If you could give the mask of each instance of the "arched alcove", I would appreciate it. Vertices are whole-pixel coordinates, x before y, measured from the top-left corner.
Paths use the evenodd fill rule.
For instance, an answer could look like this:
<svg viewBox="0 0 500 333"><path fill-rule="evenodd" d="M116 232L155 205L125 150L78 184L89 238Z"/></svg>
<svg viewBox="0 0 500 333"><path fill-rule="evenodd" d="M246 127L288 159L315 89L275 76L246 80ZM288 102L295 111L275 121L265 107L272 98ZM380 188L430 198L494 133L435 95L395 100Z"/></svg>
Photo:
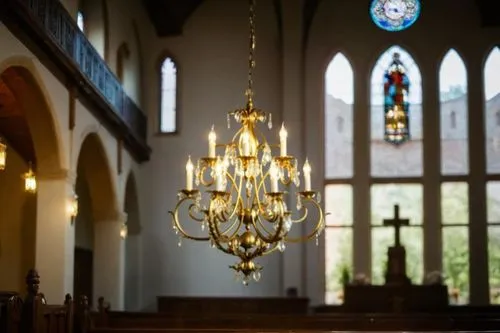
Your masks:
<svg viewBox="0 0 500 333"><path fill-rule="evenodd" d="M79 211L75 221L75 251L74 292L75 298L85 294L95 306L97 297L104 296L100 294L97 295L101 281L99 277L106 271L103 267L103 261L111 255L106 244L106 237L114 237L102 233L99 225L116 222L117 218L117 201L107 156L100 138L96 133L90 133L85 138L80 149L77 166L77 176L75 190L79 198Z"/></svg>
<svg viewBox="0 0 500 333"><path fill-rule="evenodd" d="M124 207L125 212L127 215L128 236L125 243L125 310L130 311L138 311L140 308L140 271L141 240L140 235L141 229L137 187L134 175L131 173L128 178L126 184Z"/></svg>
<svg viewBox="0 0 500 333"><path fill-rule="evenodd" d="M3 205L0 216L0 286L0 290L11 290L21 292L25 290L24 278L27 271L36 266L37 222L37 215L38 197L36 193L27 193L24 189L24 182L22 175L28 171L29 164L31 164L36 174L57 174L61 169L61 163L58 136L52 113L37 76L32 62L21 59L8 59L0 66L2 70L0 74L0 136L7 145L6 169L0 172L0 200L7 204Z"/></svg>

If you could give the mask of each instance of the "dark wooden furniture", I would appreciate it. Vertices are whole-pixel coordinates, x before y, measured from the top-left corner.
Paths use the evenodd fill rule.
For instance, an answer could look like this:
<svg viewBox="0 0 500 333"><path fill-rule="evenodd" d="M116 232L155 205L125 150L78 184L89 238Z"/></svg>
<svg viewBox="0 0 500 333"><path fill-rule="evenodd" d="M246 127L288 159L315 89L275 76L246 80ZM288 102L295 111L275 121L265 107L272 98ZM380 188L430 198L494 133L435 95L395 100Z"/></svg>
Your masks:
<svg viewBox="0 0 500 333"><path fill-rule="evenodd" d="M0 332L5 333L72 333L74 328L73 315L73 302L70 295L67 295L63 305L48 305L46 300L43 294L39 293L39 285L40 281L39 276L36 270L30 270L26 278L27 288L27 296L23 299L16 293L12 293L6 292L0 293Z"/></svg>
<svg viewBox="0 0 500 333"><path fill-rule="evenodd" d="M447 287L443 285L384 285L380 286L372 285L347 285L344 289L344 303L343 307L345 312L358 313L362 312L377 313L386 313L411 312L415 313L422 312L442 312L448 310L448 294Z"/></svg>
<svg viewBox="0 0 500 333"><path fill-rule="evenodd" d="M158 312L167 314L186 315L198 314L199 315L222 314L243 314L247 315L254 314L280 314L284 315L291 314L307 314L309 306L309 300L305 298L260 297L254 298L222 297L175 297L159 296L157 299L157 306Z"/></svg>

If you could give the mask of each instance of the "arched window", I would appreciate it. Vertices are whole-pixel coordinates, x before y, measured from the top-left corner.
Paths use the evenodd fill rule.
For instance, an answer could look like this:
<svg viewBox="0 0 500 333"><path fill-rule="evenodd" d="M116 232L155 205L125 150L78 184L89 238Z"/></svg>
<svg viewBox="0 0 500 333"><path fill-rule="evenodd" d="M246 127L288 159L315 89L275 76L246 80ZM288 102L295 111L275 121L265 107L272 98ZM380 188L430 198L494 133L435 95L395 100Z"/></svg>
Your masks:
<svg viewBox="0 0 500 333"><path fill-rule="evenodd" d="M498 110L500 106L500 80L498 74L500 71L500 48L495 47L488 56L484 68L484 107L486 138L486 156L487 163L486 168L488 180L487 185L487 205L488 239L489 275L490 301L493 304L500 304L500 181L497 180L500 173L500 149L498 149L498 143L500 136L500 132L498 126Z"/></svg>
<svg viewBox="0 0 500 333"><path fill-rule="evenodd" d="M411 56L401 47L393 46L383 53L376 63L371 75L371 173L373 177L413 177L422 175L422 111L421 102L422 98L421 75L418 67ZM407 117L408 129L412 140L398 146L386 143L386 117L390 111L389 107L392 103L396 103L394 107L402 115L399 119ZM394 89L400 89L393 83L398 82L396 77L389 83L387 77L395 69L394 58L397 54L398 62L405 69L404 73L409 86L407 97L401 88L397 95L392 95ZM408 110L401 110L404 106Z"/></svg>
<svg viewBox="0 0 500 333"><path fill-rule="evenodd" d="M423 173L422 150L422 98L421 75L418 67L410 54L399 46L393 46L386 50L379 58L372 71L371 82L371 213L372 239L372 284L384 284L387 261L387 247L394 245L395 239L394 230L384 226L383 221L392 218L394 213L394 205L399 205L402 218L410 218L410 226L401 229L401 241L406 248L407 258L407 274L414 283L420 283L423 275L423 189L421 177ZM398 131L406 127L407 131Z"/></svg>
<svg viewBox="0 0 500 333"><path fill-rule="evenodd" d="M165 133L173 133L177 131L176 116L177 92L177 72L176 65L170 57L167 57L163 62L161 68L161 95L160 118L160 132Z"/></svg>
<svg viewBox="0 0 500 333"><path fill-rule="evenodd" d="M467 72L464 62L456 51L452 49L447 52L442 61L439 72L439 87L440 107L441 175L442 173L441 194L442 257L442 268L445 281L450 291L450 304L465 304L469 302L469 248L463 244L468 244L469 222L469 186L467 178L463 178L463 182L456 178L469 174L468 133L468 123Z"/></svg>
<svg viewBox="0 0 500 333"><path fill-rule="evenodd" d="M329 305L342 303L343 284L350 281L352 277L353 249L352 227L353 221L353 189L350 183L353 176L353 123L354 77L350 63L342 53L338 53L331 61L325 74L325 159L325 210L333 213L326 217L325 244L325 254L326 264L325 268L326 288L326 301Z"/></svg>
<svg viewBox="0 0 500 333"><path fill-rule="evenodd" d="M84 33L85 33L85 20L84 15L82 11L78 11L77 14L77 25L80 30Z"/></svg>

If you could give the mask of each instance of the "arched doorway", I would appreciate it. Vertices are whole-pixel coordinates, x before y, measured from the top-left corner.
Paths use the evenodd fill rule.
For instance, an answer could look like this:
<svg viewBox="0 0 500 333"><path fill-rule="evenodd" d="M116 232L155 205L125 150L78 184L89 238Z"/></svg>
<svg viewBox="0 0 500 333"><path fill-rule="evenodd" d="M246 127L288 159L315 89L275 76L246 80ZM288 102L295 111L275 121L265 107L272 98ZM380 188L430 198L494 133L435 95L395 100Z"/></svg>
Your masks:
<svg viewBox="0 0 500 333"><path fill-rule="evenodd" d="M41 243L37 237L37 215L38 198L37 193L29 193L25 191L22 175L28 171L30 163L36 175L58 174L61 169L59 147L53 116L38 80L32 62L24 59L9 59L4 63L19 63L19 65L1 66L2 70L0 74L0 136L7 145L6 167L0 174L0 202L2 202L0 218L0 283L0 290L7 290L21 292L25 291L24 277L30 268L35 268L37 263L37 243Z"/></svg>
<svg viewBox="0 0 500 333"><path fill-rule="evenodd" d="M136 183L135 178L131 172L127 180L125 194L124 208L127 215L127 219L128 235L125 244L125 310L130 311L136 311L140 310L140 263L141 245L140 230L141 232L138 198Z"/></svg>
<svg viewBox="0 0 500 333"><path fill-rule="evenodd" d="M122 251L119 236L119 230L112 232L115 225L119 221L115 192L108 160L100 138L95 132L86 136L81 146L77 164L77 175L75 187L75 191L79 199L79 211L75 221L74 291L75 297L88 296L92 304L96 305L97 298L102 296L111 303L114 308L118 307L120 295L120 278L123 274L120 271Z"/></svg>

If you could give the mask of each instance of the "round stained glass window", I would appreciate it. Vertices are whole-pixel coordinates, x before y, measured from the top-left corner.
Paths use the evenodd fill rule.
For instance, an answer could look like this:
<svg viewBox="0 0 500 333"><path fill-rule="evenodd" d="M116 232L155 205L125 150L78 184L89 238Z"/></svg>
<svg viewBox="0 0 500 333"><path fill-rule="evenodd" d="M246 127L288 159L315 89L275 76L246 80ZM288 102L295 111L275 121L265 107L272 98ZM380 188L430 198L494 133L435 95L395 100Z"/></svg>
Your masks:
<svg viewBox="0 0 500 333"><path fill-rule="evenodd" d="M406 29L415 23L420 14L421 4L419 0L373 0L371 5L370 12L373 22L380 28L387 31L400 31Z"/></svg>

